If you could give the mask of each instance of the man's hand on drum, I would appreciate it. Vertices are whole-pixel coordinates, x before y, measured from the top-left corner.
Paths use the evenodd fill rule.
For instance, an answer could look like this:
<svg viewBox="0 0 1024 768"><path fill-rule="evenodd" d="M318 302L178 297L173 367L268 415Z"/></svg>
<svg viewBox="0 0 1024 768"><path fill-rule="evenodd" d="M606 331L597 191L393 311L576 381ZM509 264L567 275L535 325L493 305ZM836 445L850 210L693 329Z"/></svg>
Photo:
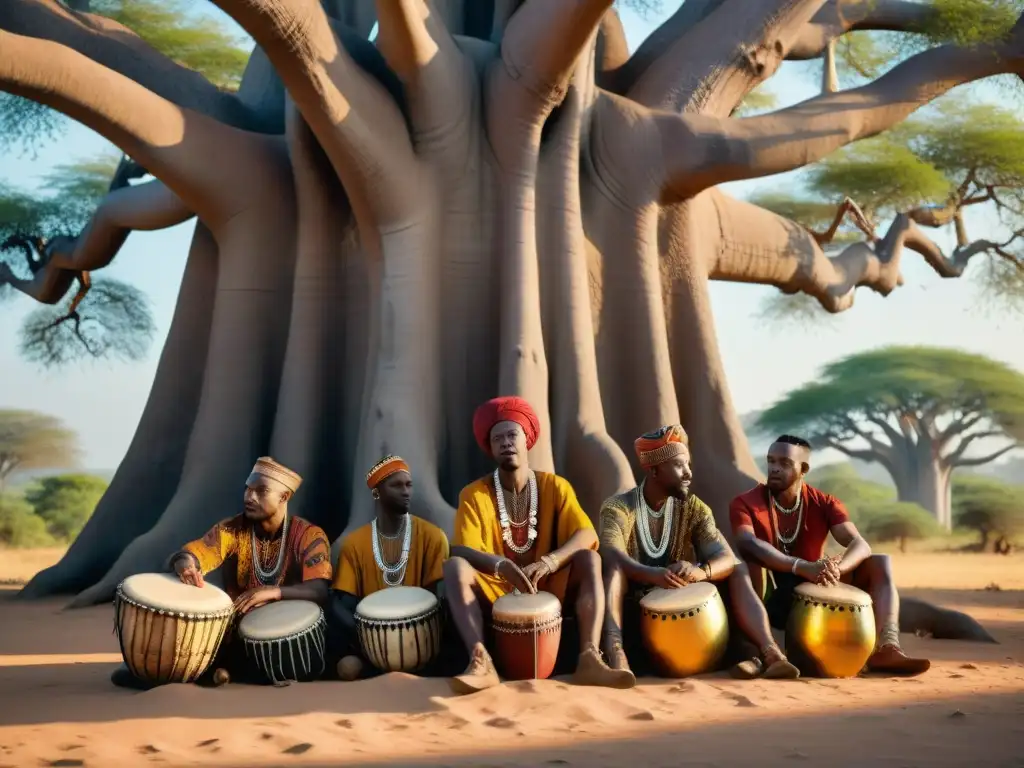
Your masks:
<svg viewBox="0 0 1024 768"><path fill-rule="evenodd" d="M811 582L823 586L833 586L839 582L840 575L837 563L827 556L815 562L802 561L796 573Z"/></svg>
<svg viewBox="0 0 1024 768"><path fill-rule="evenodd" d="M182 583L200 588L205 584L202 573L196 565L195 561L191 557L187 558L181 557L175 563L175 571Z"/></svg>
<svg viewBox="0 0 1024 768"><path fill-rule="evenodd" d="M652 584L655 586L668 589L673 589L687 586L688 582L673 570L673 566L663 568L652 568Z"/></svg>
<svg viewBox="0 0 1024 768"><path fill-rule="evenodd" d="M525 594L535 594L537 591L534 580L522 569L510 559L504 558L497 567L497 574L500 576L514 588ZM527 566L527 568L538 565L544 565L541 563L534 563ZM538 583L544 573L537 577Z"/></svg>
<svg viewBox="0 0 1024 768"><path fill-rule="evenodd" d="M263 605L281 600L281 589L278 587L262 587L251 589L239 596L234 605L236 611L241 614L245 614L254 609Z"/></svg>
<svg viewBox="0 0 1024 768"><path fill-rule="evenodd" d="M669 569L684 581L684 585L692 584L706 580L706 575L702 569L691 563L684 560L670 565Z"/></svg>

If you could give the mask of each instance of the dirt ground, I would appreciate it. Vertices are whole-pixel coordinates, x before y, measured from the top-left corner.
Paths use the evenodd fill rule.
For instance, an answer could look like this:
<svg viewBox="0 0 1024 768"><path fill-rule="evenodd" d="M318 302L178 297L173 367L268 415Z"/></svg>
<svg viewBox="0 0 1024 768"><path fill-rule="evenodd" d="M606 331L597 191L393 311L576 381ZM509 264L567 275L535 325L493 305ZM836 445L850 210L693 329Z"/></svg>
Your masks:
<svg viewBox="0 0 1024 768"><path fill-rule="evenodd" d="M644 680L631 692L574 688L559 680L513 683L470 697L452 698L444 681L394 675L357 683L326 682L275 688L230 685L218 690L176 685L141 693L112 688L107 676L120 660L110 605L64 612L60 601L19 602L11 586L0 592L0 766L216 766L439 765L721 766L736 765L1024 766L1024 556L909 554L893 558L901 591L972 613L999 640L999 644L973 644L903 636L907 651L933 659L932 671L916 679L865 677L855 679L739 682L717 674L682 681ZM0 580L24 578L46 562L47 554L0 552Z"/></svg>

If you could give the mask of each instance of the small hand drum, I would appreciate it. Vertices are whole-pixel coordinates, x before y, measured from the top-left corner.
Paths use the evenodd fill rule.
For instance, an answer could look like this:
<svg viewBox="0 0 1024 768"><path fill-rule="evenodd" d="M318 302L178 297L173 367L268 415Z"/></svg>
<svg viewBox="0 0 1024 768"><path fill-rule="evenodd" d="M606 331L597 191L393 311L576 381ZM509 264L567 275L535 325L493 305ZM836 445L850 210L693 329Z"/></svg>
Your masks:
<svg viewBox="0 0 1024 768"><path fill-rule="evenodd" d="M385 672L416 672L430 664L440 652L442 627L440 605L435 595L428 590L418 587L397 586L377 591L362 599L356 607L355 616L360 646L364 656L374 667Z"/></svg>
<svg viewBox="0 0 1024 768"><path fill-rule="evenodd" d="M509 680L544 679L551 676L555 667L561 635L561 605L556 596L546 592L539 592L535 594L506 594L495 600L492 612L492 625L495 637L495 663L502 676Z"/></svg>
<svg viewBox="0 0 1024 768"><path fill-rule="evenodd" d="M264 678L273 683L310 681L319 678L326 669L326 620L322 609L315 602L300 600L287 600L260 606L244 616L238 627L238 634L244 646L246 654Z"/></svg>
<svg viewBox="0 0 1024 768"><path fill-rule="evenodd" d="M863 668L875 645L875 624L871 597L865 592L850 585L842 584L827 587L805 582L795 587L793 602L786 629L786 649L788 658L807 676L838 678L856 676Z"/></svg>
<svg viewBox="0 0 1024 768"><path fill-rule="evenodd" d="M675 589L655 588L641 599L641 629L644 645L661 674L667 677L685 677L714 670L720 662L727 648L729 637L728 619L725 606L716 587L712 583L702 582Z"/></svg>

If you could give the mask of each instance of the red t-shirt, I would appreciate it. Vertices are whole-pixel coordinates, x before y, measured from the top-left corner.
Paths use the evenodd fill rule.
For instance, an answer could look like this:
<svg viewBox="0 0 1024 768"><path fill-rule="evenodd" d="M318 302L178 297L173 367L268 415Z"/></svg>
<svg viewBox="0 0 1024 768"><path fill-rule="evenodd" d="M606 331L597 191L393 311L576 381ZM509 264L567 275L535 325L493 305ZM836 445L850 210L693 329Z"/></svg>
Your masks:
<svg viewBox="0 0 1024 768"><path fill-rule="evenodd" d="M813 562L823 557L826 541L832 527L848 521L850 516L843 503L836 498L804 483L802 492L803 500L803 518L801 530L791 548L790 555ZM774 546L778 546L773 530L767 487L763 483L734 499L729 508L730 521L734 537L742 528L752 528L757 538ZM787 530L783 523L783 531Z"/></svg>

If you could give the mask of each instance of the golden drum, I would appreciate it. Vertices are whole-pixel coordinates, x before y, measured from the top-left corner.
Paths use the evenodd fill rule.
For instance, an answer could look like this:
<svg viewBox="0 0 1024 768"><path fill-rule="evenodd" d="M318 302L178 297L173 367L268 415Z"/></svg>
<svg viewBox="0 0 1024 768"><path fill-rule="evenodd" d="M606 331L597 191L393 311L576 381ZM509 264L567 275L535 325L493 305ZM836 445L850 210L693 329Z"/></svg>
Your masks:
<svg viewBox="0 0 1024 768"><path fill-rule="evenodd" d="M656 668L666 677L684 677L714 670L722 660L728 646L729 630L726 608L714 584L703 582L676 589L653 589L641 601L641 632L644 645Z"/></svg>
<svg viewBox="0 0 1024 768"><path fill-rule="evenodd" d="M184 584L173 575L157 573L146 573L128 577L118 585L115 600L115 629L126 665L135 676L153 685L192 682L203 674L213 661L231 624L234 611L233 603L225 592L210 584L200 588Z"/></svg>
<svg viewBox="0 0 1024 768"><path fill-rule="evenodd" d="M866 592L846 584L827 587L803 582L795 588L793 605L787 622L786 637L787 656L805 675L834 678L853 677L861 671L875 646L876 630L871 597Z"/></svg>

